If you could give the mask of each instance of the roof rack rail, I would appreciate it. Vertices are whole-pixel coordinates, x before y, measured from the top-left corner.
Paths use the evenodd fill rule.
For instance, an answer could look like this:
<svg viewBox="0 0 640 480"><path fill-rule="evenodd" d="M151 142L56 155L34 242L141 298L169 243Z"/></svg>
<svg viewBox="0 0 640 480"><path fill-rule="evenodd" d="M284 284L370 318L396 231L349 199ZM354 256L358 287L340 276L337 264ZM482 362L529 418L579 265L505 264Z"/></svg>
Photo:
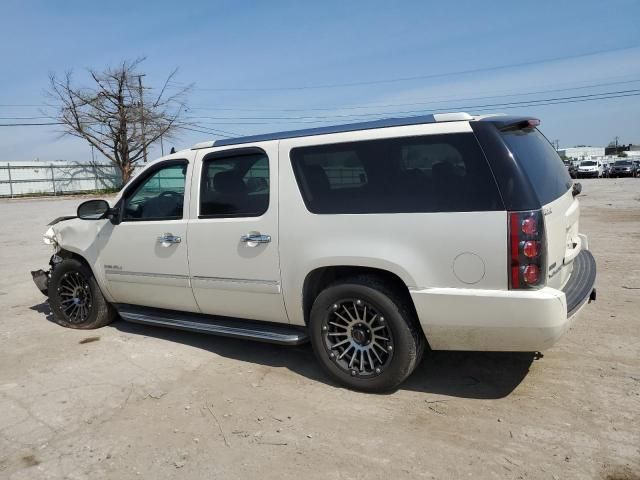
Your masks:
<svg viewBox="0 0 640 480"><path fill-rule="evenodd" d="M454 112L452 113L443 113L409 117L391 118L348 124L289 131L271 133L201 142L193 145L192 150L208 148L215 146L224 146L273 140L338 133L372 129L433 123L442 122L465 121L473 120L475 118L466 112Z"/></svg>

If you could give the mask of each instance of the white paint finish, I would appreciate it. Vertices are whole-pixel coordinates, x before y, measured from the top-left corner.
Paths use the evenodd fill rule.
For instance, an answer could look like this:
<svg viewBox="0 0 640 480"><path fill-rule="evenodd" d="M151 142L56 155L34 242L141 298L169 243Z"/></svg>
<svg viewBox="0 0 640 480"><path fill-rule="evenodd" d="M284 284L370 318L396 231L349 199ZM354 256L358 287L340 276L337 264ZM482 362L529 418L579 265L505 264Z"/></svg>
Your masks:
<svg viewBox="0 0 640 480"><path fill-rule="evenodd" d="M188 311L303 325L302 288L306 276L315 269L327 266L345 265L374 267L394 273L408 286L422 326L433 349L486 350L540 350L552 345L568 327L565 296L559 289L569 277L571 266L565 268L538 291L508 291L507 286L507 212L484 212L347 215L315 215L307 211L292 170L289 154L293 147L376 139L471 131L468 122L449 122L340 133L180 152L171 158L187 158L192 161L187 173L185 218L178 221L124 223L115 227L108 221L87 222L74 219L55 227L60 246L87 258L109 300ZM264 215L254 218L197 219L202 157L211 152L243 148L256 145L266 151L270 159L271 190L269 208ZM567 261L582 248L588 248L586 237L578 234L579 203L569 193L544 207L552 212L545 216L549 263ZM271 235L271 243L250 246L239 239L250 231ZM156 237L166 232L183 237L183 243L167 247L156 246ZM122 267L108 272L105 278L104 264Z"/></svg>
<svg viewBox="0 0 640 480"><path fill-rule="evenodd" d="M293 173L289 154L291 149L300 146L400 136L438 134L453 131L471 131L468 122L455 122L357 132L284 140L280 140L280 229L287 234L280 237L280 252L287 252L281 256L282 283L287 311L292 324L304 325L301 288L307 275L315 269L326 266L347 265L371 267L389 271L400 277L407 286L420 288L435 287L465 288L469 287L455 276L452 266L455 258L463 252L474 252L483 259L486 266L484 277L476 283L479 289L507 289L507 215L505 211L488 212L318 215L310 213L305 207Z"/></svg>
<svg viewBox="0 0 640 480"><path fill-rule="evenodd" d="M457 279L466 284L475 284L482 280L486 271L485 265L483 259L477 254L469 252L464 252L455 257L453 264L453 270Z"/></svg>
<svg viewBox="0 0 640 480"><path fill-rule="evenodd" d="M196 167L192 181L192 189L195 193L191 201L192 218L189 223L188 234L190 270L192 277L216 277L217 280L192 279L193 292L202 313L285 323L288 322L280 285L278 211L278 159L277 142L272 141L238 146L203 149L197 151ZM270 197L268 210L261 217L237 218L215 218L197 219L202 160L208 153L239 148L245 148L250 146L262 148L269 156L270 182ZM241 241L241 237L251 232L271 235L271 242L253 246Z"/></svg>
<svg viewBox="0 0 640 480"><path fill-rule="evenodd" d="M518 351L537 351L546 349L555 343L570 325L571 319L567 319L565 294L560 291L548 287L535 291L504 291L455 288L449 289L439 288L409 291L419 314L421 324L431 347L436 350Z"/></svg>
<svg viewBox="0 0 640 480"><path fill-rule="evenodd" d="M280 282L275 280L271 281L257 280L251 280L232 278L214 278L192 277L191 281L193 288L233 291L274 294L281 294Z"/></svg>
<svg viewBox="0 0 640 480"><path fill-rule="evenodd" d="M193 312L197 312L198 308L189 284L188 246L186 240L189 215L190 182L193 166L192 160L187 166L183 210L183 218L179 220L137 221L124 221L118 225L107 224L100 234L100 242L103 246L94 268L101 270L106 268L121 270L124 274L110 275L106 279L106 285L115 302L162 308L171 308ZM183 242L169 245L158 243L158 238L166 233L181 237ZM154 162L138 173L143 175L146 169L161 162ZM182 277L168 281L170 276ZM163 275L166 280L159 280ZM123 195L128 193L128 188Z"/></svg>
<svg viewBox="0 0 640 480"><path fill-rule="evenodd" d="M105 298L112 303L115 300L108 288L103 268L99 265L98 259L108 237L103 232L105 231L110 232L114 226L107 220L89 221L78 219L71 219L54 225L51 227L55 234L56 240L59 247L76 254L85 259L90 266Z"/></svg>
<svg viewBox="0 0 640 480"><path fill-rule="evenodd" d="M156 239L166 231L186 239L188 219L181 220L124 222L114 226L110 224L101 232L103 246L97 266L101 270L107 265L123 270L118 274L106 274L106 284L116 302L163 308L176 308L188 311L198 311L188 281L187 243L183 242L165 247ZM170 277L172 275L182 278Z"/></svg>
<svg viewBox="0 0 640 480"><path fill-rule="evenodd" d="M579 215L580 211L578 198L573 196L570 188L564 195L543 207L543 212L551 212L544 216L547 245L547 286L559 289L563 287L568 280L574 266L569 261L580 253L581 243L578 232L579 226ZM557 270L556 275L548 276ZM576 244L575 249L572 244Z"/></svg>

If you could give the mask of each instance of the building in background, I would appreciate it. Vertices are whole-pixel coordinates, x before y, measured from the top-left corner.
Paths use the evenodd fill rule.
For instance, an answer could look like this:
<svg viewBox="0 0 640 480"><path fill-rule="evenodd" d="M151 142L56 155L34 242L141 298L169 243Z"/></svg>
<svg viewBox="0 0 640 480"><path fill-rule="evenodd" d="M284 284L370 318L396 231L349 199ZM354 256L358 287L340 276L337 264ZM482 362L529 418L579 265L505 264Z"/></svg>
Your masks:
<svg viewBox="0 0 640 480"><path fill-rule="evenodd" d="M640 155L640 145L628 144L629 145L608 146L605 150L605 155L617 155L621 153L624 153L630 156Z"/></svg>
<svg viewBox="0 0 640 480"><path fill-rule="evenodd" d="M605 147L581 146L575 147L570 147L558 149L558 153L563 156L569 159L577 160L581 160L588 159L592 157L601 157L605 155Z"/></svg>

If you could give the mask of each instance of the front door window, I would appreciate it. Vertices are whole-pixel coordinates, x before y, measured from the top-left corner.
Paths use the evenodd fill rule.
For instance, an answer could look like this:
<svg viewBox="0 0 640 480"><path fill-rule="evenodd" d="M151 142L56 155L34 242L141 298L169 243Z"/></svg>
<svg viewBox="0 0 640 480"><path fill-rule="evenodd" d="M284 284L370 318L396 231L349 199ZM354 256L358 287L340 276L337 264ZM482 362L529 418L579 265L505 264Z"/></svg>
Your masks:
<svg viewBox="0 0 640 480"><path fill-rule="evenodd" d="M125 200L123 220L128 221L159 220L170 220L181 219L183 216L186 164L172 164L157 170L136 187L132 193Z"/></svg>

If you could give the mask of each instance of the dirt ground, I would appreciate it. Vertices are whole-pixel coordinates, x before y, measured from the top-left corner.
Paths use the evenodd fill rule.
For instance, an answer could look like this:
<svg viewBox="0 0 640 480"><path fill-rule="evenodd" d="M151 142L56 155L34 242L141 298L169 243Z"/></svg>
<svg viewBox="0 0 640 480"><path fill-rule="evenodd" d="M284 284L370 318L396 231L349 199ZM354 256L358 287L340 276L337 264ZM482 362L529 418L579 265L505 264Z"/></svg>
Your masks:
<svg viewBox="0 0 640 480"><path fill-rule="evenodd" d="M47 222L58 215L73 214L80 199L0 200L0 479L68 478L73 479L183 478L187 479L302 478L316 479L489 478L561 479L640 478L640 179L583 180L582 225L598 263L598 301L583 310L570 332L540 358L531 354L505 354L436 352L428 355L412 376L396 393L385 395L360 394L334 386L316 363L309 346L281 347L118 322L97 331L73 331L50 323L48 305L33 284L28 271L46 266L51 250L40 241Z"/></svg>

